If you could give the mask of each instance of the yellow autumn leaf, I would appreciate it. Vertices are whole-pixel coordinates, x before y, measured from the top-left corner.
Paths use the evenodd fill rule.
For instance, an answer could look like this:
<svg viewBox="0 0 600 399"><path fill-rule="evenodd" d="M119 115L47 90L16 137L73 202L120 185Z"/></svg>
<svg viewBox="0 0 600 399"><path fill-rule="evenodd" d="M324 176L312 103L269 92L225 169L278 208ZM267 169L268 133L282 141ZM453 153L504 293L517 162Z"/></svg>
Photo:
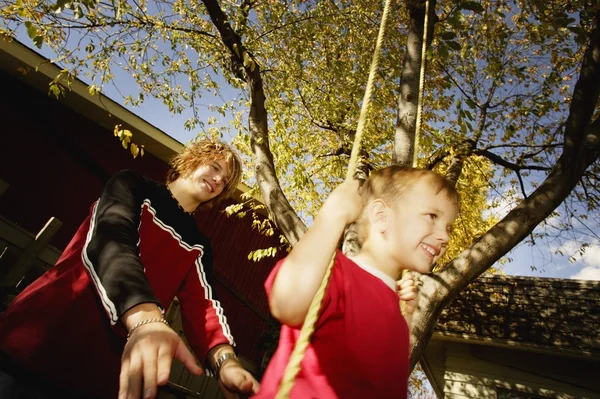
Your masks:
<svg viewBox="0 0 600 399"><path fill-rule="evenodd" d="M130 150L134 158L136 158L140 151L138 146L134 143L131 143Z"/></svg>

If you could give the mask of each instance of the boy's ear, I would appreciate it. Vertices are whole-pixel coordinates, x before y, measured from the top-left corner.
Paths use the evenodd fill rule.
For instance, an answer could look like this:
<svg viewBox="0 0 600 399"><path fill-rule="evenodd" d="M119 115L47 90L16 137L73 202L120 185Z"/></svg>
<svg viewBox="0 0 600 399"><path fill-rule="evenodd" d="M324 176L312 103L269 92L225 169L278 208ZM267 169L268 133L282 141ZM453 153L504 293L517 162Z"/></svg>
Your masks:
<svg viewBox="0 0 600 399"><path fill-rule="evenodd" d="M386 231L387 223L387 219L389 207L387 205L384 201L380 199L376 199L369 204L367 209L369 221L371 228L374 228L376 232L380 233L384 233Z"/></svg>

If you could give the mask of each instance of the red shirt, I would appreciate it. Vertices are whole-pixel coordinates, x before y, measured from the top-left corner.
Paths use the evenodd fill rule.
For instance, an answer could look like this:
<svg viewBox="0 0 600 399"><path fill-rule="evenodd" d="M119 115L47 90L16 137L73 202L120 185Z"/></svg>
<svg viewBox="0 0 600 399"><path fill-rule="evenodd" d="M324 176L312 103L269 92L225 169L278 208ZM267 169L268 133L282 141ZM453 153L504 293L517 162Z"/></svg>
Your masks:
<svg viewBox="0 0 600 399"><path fill-rule="evenodd" d="M338 253L313 336L302 361L301 368L289 398L307 399L314 398L324 399L331 398L406 398L409 370L409 354L408 327L400 311L399 299L393 285L393 280L386 276L377 277L371 273L382 274L378 271L368 272L342 254ZM283 325L281 329L279 345L266 371L261 384L261 390L253 399L274 398L300 330ZM269 296L273 282L282 262L280 261L264 284Z"/></svg>

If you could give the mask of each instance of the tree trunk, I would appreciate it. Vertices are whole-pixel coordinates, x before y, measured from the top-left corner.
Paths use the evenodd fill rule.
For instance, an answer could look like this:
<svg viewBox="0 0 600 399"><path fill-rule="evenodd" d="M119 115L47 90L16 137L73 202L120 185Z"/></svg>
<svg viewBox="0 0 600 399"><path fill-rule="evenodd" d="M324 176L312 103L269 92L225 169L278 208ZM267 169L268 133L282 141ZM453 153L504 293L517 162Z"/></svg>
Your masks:
<svg viewBox="0 0 600 399"><path fill-rule="evenodd" d="M400 83L400 88L394 145L392 157L392 162L410 166L413 162L415 151L415 139L417 104L419 92L419 77L421 62L421 56L423 40L423 31L425 16L425 0L408 1L407 5L410 17L409 27L406 50L404 57ZM427 44L428 48L433 38L433 32L437 17L435 13L436 0L430 0L429 8Z"/></svg>

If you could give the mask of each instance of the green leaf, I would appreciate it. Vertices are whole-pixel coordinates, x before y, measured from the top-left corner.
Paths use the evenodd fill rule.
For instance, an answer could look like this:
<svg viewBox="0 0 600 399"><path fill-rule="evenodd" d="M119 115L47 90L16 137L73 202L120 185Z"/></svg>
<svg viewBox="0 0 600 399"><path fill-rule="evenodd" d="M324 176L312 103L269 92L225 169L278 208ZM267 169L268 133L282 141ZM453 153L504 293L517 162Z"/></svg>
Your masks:
<svg viewBox="0 0 600 399"><path fill-rule="evenodd" d="M43 42L43 37L41 36L37 36L33 38L33 42L35 45L37 47L41 49Z"/></svg>
<svg viewBox="0 0 600 399"><path fill-rule="evenodd" d="M456 33L451 31L447 31L440 34L441 39L446 40L444 41L451 40L452 40L456 38Z"/></svg>
<svg viewBox="0 0 600 399"><path fill-rule="evenodd" d="M454 41L447 41L446 44L451 48L455 50L460 51L461 49L461 45L458 43Z"/></svg>
<svg viewBox="0 0 600 399"><path fill-rule="evenodd" d="M439 46L438 49L438 53L440 58L443 60L447 59L449 55L449 53L446 46Z"/></svg>
<svg viewBox="0 0 600 399"><path fill-rule="evenodd" d="M471 1L465 1L467 2L462 2L460 6L463 9L473 11L479 13L485 11L479 2Z"/></svg>
<svg viewBox="0 0 600 399"><path fill-rule="evenodd" d="M34 39L37 35L37 29L30 21L26 21L25 24L27 31L28 36L32 39Z"/></svg>

